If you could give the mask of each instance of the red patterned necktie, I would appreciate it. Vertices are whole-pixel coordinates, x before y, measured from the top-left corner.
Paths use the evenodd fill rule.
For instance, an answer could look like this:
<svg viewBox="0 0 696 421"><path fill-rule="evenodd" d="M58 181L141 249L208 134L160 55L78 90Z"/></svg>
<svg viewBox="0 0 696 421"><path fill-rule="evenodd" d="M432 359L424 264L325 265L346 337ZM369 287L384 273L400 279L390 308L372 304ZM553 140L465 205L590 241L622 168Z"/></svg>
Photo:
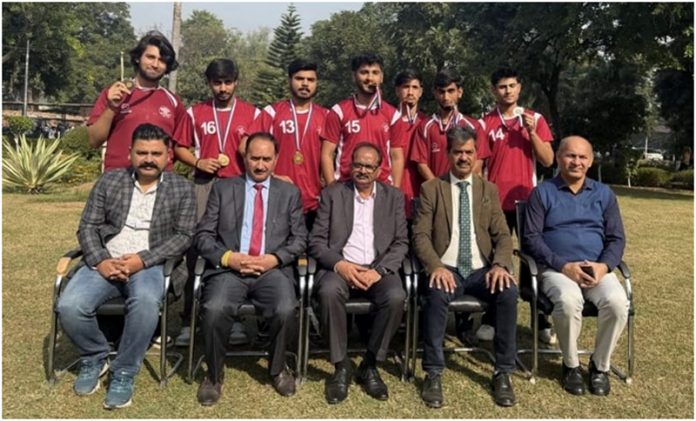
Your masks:
<svg viewBox="0 0 696 421"><path fill-rule="evenodd" d="M263 184L255 184L254 187L256 190L252 226L252 233L250 243L249 252L248 254L252 256L257 256L260 254L263 235L264 211L263 197L262 190L264 188Z"/></svg>

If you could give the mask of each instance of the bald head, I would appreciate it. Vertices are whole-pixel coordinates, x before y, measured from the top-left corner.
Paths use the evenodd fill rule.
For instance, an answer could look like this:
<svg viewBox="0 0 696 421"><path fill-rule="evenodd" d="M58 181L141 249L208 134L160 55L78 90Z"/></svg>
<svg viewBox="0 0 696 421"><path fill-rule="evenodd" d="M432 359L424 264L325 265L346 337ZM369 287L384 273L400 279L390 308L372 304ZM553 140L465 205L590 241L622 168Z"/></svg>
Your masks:
<svg viewBox="0 0 696 421"><path fill-rule="evenodd" d="M577 183L581 186L584 181L586 174L593 162L593 151L592 146L589 141L582 137L578 136L569 136L561 140L558 150L556 154L556 159L561 177L569 184L573 184Z"/></svg>

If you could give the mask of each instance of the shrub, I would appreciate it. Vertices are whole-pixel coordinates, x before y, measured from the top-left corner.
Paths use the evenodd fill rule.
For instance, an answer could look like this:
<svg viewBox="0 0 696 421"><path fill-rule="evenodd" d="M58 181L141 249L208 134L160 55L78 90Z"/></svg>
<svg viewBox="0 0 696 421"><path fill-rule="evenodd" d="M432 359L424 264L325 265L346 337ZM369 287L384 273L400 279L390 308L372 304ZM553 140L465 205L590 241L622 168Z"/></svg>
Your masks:
<svg viewBox="0 0 696 421"><path fill-rule="evenodd" d="M625 167L617 166L613 164L607 163L602 165L602 182L608 184L616 184L623 185L627 183L627 172ZM591 177L598 180L597 170Z"/></svg>
<svg viewBox="0 0 696 421"><path fill-rule="evenodd" d="M68 153L78 153L83 158L89 160L101 160L101 152L100 148L91 148L88 143L87 126L80 126L68 131L61 140L61 146L64 151Z"/></svg>
<svg viewBox="0 0 696 421"><path fill-rule="evenodd" d="M92 182L98 179L101 174L101 160L95 159L90 160L83 157L79 156L68 172L66 172L60 180L60 183L64 183L70 185L75 185Z"/></svg>
<svg viewBox="0 0 696 421"><path fill-rule="evenodd" d="M31 118L23 116L7 116L6 119L8 123L8 128L10 133L17 138L17 136L23 135L32 130L34 124Z"/></svg>
<svg viewBox="0 0 696 421"><path fill-rule="evenodd" d="M634 179L634 183L636 186L653 187L662 187L667 185L671 178L670 172L659 168L645 167L638 168Z"/></svg>
<svg viewBox="0 0 696 421"><path fill-rule="evenodd" d="M20 147L16 148L7 141L3 139L3 146L4 152L2 161L3 165L3 184L10 187L18 187L29 193L41 193L51 183L55 182L66 173L77 158L78 154L63 155L63 152L58 150L59 140L45 140L40 138L33 144L29 143L25 135L21 135L18 138Z"/></svg>
<svg viewBox="0 0 696 421"><path fill-rule="evenodd" d="M672 186L685 188L690 189L694 188L694 170L686 170L684 171L676 172L672 174L671 181Z"/></svg>

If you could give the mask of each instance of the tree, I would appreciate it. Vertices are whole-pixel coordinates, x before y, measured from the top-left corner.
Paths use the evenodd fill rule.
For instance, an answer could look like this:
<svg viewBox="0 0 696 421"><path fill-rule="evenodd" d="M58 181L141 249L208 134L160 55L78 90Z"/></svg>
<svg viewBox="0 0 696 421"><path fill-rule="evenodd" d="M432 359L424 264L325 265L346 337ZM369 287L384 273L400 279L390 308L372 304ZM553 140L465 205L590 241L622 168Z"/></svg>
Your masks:
<svg viewBox="0 0 696 421"><path fill-rule="evenodd" d="M281 16L281 24L274 31L274 37L268 49L266 60L259 72L255 82L252 100L259 105L272 103L287 95L287 82L286 71L290 62L298 57L299 46L302 36L300 18L297 14L295 6L290 3L286 13Z"/></svg>

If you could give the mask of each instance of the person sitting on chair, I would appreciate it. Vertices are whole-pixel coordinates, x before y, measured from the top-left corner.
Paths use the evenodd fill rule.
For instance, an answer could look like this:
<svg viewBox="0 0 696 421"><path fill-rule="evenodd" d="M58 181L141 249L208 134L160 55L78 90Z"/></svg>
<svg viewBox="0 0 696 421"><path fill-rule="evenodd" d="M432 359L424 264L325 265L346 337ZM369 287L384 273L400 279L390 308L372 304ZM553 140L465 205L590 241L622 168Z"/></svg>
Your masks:
<svg viewBox="0 0 696 421"><path fill-rule="evenodd" d="M168 258L183 254L190 245L194 230L196 205L192 183L171 172L163 172L167 164L171 139L161 128L150 124L142 124L133 131L130 153L131 167L107 172L100 177L91 192L81 217L78 234L84 265L78 270L61 295L57 309L63 329L78 348L81 360L80 370L74 385L74 392L80 396L93 394L100 386L99 378L108 368L107 358L110 348L106 338L99 329L95 314L98 307L110 299L125 296L127 310L124 327L116 356L110 363L111 378L104 405L108 409L121 408L131 404L134 387L133 381L141 365L153 334L158 324L158 316L164 293L163 263Z"/></svg>
<svg viewBox="0 0 696 421"><path fill-rule="evenodd" d="M598 309L597 333L594 353L589 362L589 391L596 395L607 395L610 391L609 372L611 355L628 318L628 298L613 270L621 261L625 244L624 230L616 197L609 187L586 177L586 173L593 163L593 148L587 140L577 135L562 139L555 157L560 174L533 189L526 207L524 249L539 263L540 287L554 305L552 315L563 357L562 375L564 390L577 396L586 392L579 364L577 342L581 329L584 300L590 300Z"/></svg>
<svg viewBox="0 0 696 421"><path fill-rule="evenodd" d="M339 403L346 399L351 381L352 364L347 355L347 321L345 303L349 297L364 297L370 300L377 308L366 352L357 373L357 380L371 397L380 400L388 400L388 389L376 369L377 361L385 361L390 342L401 322L406 295L398 272L409 248L403 193L397 189L378 181L382 156L380 150L370 143L359 143L353 150L351 162L351 181L335 183L322 190L320 204L310 240L309 251L318 263L317 291L321 312L322 336L328 340L330 348L330 361L335 365L335 372L325 383L325 397L329 404Z"/></svg>
<svg viewBox="0 0 696 421"><path fill-rule="evenodd" d="M208 367L207 375L198 389L197 398L202 406L211 406L219 401L224 374L224 361L229 332L240 305L247 297L269 322L270 354L269 370L275 390L284 397L295 394L295 379L286 364L286 350L297 305L294 282L293 265L306 248L307 231L304 221L300 191L293 185L272 176L278 157L278 143L270 133L257 132L249 136L244 158L246 174L242 176L217 180L211 189L205 213L198 225L194 243L199 253L214 268L204 273L205 281L201 301L202 332L205 344L205 356Z"/></svg>
<svg viewBox="0 0 696 421"><path fill-rule="evenodd" d="M446 174L426 182L421 187L420 204L413 226L413 244L415 252L430 278L424 294L423 321L424 353L422 365L427 375L420 395L427 406L438 408L443 404L441 374L445 366L443 347L449 303L464 294L473 295L488 303L495 314L495 369L492 380L495 403L507 407L516 404L510 377L515 368L516 343L517 291L516 280L510 273L512 266L512 241L499 200L497 188L473 172L477 157L475 134L467 128L455 127L447 130L447 151L450 169Z"/></svg>

